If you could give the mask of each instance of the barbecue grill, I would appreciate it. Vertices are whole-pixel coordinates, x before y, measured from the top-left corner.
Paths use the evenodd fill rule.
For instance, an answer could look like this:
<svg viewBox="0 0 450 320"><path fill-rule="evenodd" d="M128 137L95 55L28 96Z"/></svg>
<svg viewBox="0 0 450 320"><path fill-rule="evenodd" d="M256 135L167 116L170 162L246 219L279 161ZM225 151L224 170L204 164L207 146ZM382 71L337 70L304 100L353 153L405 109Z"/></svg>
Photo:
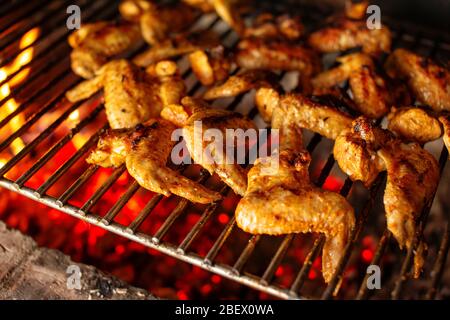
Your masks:
<svg viewBox="0 0 450 320"><path fill-rule="evenodd" d="M356 212L357 221L344 255L330 283L311 290L308 276L324 242L324 235L288 235L281 237L246 235L237 229L233 214L215 239L207 252L201 254L192 249L193 244L218 212L221 202L205 205L199 219L180 242L168 240L176 222L193 203L172 196L176 204L156 232L150 233L139 229L146 219L151 219L153 210L165 199L156 193L138 212L131 224L121 224L116 219L122 209L141 188L134 180L106 213L93 210L126 170L124 166L114 169L105 181L82 203L72 201L100 168L95 165L86 165L83 160L108 126L104 116L101 94L81 103L70 104L64 97L65 92L81 80L70 71L69 48L66 39L70 31L66 27L66 9L73 1L18 1L3 2L0 6L0 154L0 181L1 186L112 232L179 259L245 285L283 299L315 298L330 299L345 277L362 237L372 225L373 216L384 216L377 211L386 176L381 175L366 196L360 196ZM378 243L368 264L380 265L383 273L383 259L389 250L394 252L397 266L391 273L387 292L382 290L384 297L404 298L406 285L419 281L426 283L426 290L421 292L420 298L434 298L439 291L449 246L449 231L447 219L438 229L439 239L428 243L430 249L425 270L418 281L411 278L411 268L414 251L420 240L420 235L427 225L431 202L418 220L416 237L413 247L406 252L390 248L391 235L382 222L375 230ZM443 62L450 57L450 38L444 33L437 34L383 17L384 21L394 32L394 47L403 46ZM316 158L312 165L316 184L322 187L337 168L328 142L317 134L308 134L307 150ZM79 0L83 22L118 18L117 2ZM277 282L277 271L292 246L301 246L307 253L302 264L297 266L296 273L288 287ZM201 30L211 28L218 32L226 45L233 46L237 41L237 36L213 13L202 15L192 28ZM252 92L235 98L216 101L214 105L247 114L260 126L265 126L255 107L250 103ZM75 139L77 147L70 157L59 163L42 184L29 186L30 179L57 156L58 152ZM330 13L329 9L287 4L304 15L305 24L310 27L317 25ZM238 232L247 239L243 248L233 248L237 258L231 263L223 263L218 259L222 250L227 244L233 232ZM200 95L204 89L195 79L185 58L180 58L178 62L190 95ZM229 188L216 182L203 170L194 170L189 165L178 168L203 183L210 183L224 195L231 194ZM377 296L380 292L369 290L366 285L367 275L364 271L358 278L359 288L352 298L363 299ZM362 187L345 177L337 192L349 198ZM431 145L437 153L442 174L448 157L446 148L439 142ZM275 243L261 262L258 246L264 241ZM279 74L281 82L292 87L292 72ZM257 10L265 10L269 4L272 10L283 9L286 4L275 5L264 2ZM265 268L254 272L247 268L253 259ZM63 180L66 185L62 193L55 194L55 186ZM84 163L83 171L75 176L72 172L78 163ZM63 126L67 131L56 139L54 133ZM137 48L135 52L128 52L130 58L144 48ZM34 159L30 165L22 165L26 159ZM73 181L68 182L63 178L74 175ZM311 241L295 241L300 237Z"/></svg>

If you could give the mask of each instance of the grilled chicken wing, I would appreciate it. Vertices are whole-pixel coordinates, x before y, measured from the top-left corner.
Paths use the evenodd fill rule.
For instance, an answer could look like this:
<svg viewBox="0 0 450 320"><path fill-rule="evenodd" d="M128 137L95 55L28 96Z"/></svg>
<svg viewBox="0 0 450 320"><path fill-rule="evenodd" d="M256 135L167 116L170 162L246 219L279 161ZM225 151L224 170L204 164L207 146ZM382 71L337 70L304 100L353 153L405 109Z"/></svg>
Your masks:
<svg viewBox="0 0 450 320"><path fill-rule="evenodd" d="M363 117L359 117L351 123L351 130L344 131L336 138L333 150L334 157L342 170L354 181L360 180L368 188L375 180L380 172L384 170L384 164L377 154L378 150L386 143L393 138L390 134L374 126L372 122Z"/></svg>
<svg viewBox="0 0 450 320"><path fill-rule="evenodd" d="M240 41L237 47L236 58L237 64L243 68L250 69L283 70L293 70L300 71L303 76L310 76L316 73L320 70L320 61L317 55L312 51L298 44L288 42L279 40L265 40L258 38L249 38Z"/></svg>
<svg viewBox="0 0 450 320"><path fill-rule="evenodd" d="M448 114L447 116L443 116L439 117L439 119L443 126L444 130L443 140L450 154L450 117ZM450 155L448 156L450 157Z"/></svg>
<svg viewBox="0 0 450 320"><path fill-rule="evenodd" d="M230 57L226 57L225 48L221 45L215 47L202 50L197 50L189 54L188 58L190 62L192 70L198 79L203 85L208 86L225 79L228 77L232 65Z"/></svg>
<svg viewBox="0 0 450 320"><path fill-rule="evenodd" d="M420 216L424 207L432 198L437 188L439 179L439 167L435 158L416 143L408 145L396 140L379 150L378 155L384 161L388 175L384 198L384 202L388 228L393 234L402 249L405 245L408 248L412 245L416 222Z"/></svg>
<svg viewBox="0 0 450 320"><path fill-rule="evenodd" d="M240 15L239 11L234 6L237 1L229 0L211 0L213 6L218 16L220 16L229 26L235 30L238 35L242 35L245 29L245 25L243 20Z"/></svg>
<svg viewBox="0 0 450 320"><path fill-rule="evenodd" d="M178 125L183 127L183 136L190 154L195 163L199 164L212 174L216 173L227 185L231 187L236 194L243 195L247 187L247 170L235 161L229 157L226 151L226 141L223 140L226 136L226 129L241 129L245 131L248 129L256 129L253 123L239 114L224 110L211 109L202 100L186 97L182 99L182 105L172 105L165 108L161 113L162 117ZM216 141L215 135L213 143L204 133L209 129L219 130L222 137L217 137L221 141ZM245 141L242 141L238 138L236 143L241 147L246 148Z"/></svg>
<svg viewBox="0 0 450 320"><path fill-rule="evenodd" d="M303 128L310 130L330 139L336 139L342 132L347 131L351 127L352 119L350 116L332 106L322 104L299 94L287 94L280 99L279 107L285 115L285 121L295 121L296 124Z"/></svg>
<svg viewBox="0 0 450 320"><path fill-rule="evenodd" d="M137 55L133 60L134 63L139 66L146 67L159 61L174 58L178 56L191 53L197 50L203 50L209 48L215 47L219 45L217 34L211 31L205 31L201 33L179 34L169 39L160 42L143 52Z"/></svg>
<svg viewBox="0 0 450 320"><path fill-rule="evenodd" d="M139 125L132 129L109 130L100 140L97 147L86 160L88 163L95 164L105 167L118 166L125 163L128 171L133 178L143 187L154 192L168 196L175 194L194 202L203 203L208 203L219 200L221 195L183 176L165 165L175 143L176 142L171 140L171 136L176 127L168 121L162 120L151 120L144 125Z"/></svg>
<svg viewBox="0 0 450 320"><path fill-rule="evenodd" d="M184 95L185 91L185 86L181 78L175 75L167 75L164 70L167 70L167 65L174 64L173 62L160 62L160 66L156 68L162 74L154 76L144 72L131 63L125 60L114 60L102 67L98 72L96 78L85 81L66 93L67 98L72 102L82 100L87 98L102 88L104 89L104 95L106 114L110 125L112 129L127 128L131 128L153 117L157 117L165 104L178 103ZM177 68L172 65L172 70Z"/></svg>
<svg viewBox="0 0 450 320"><path fill-rule="evenodd" d="M436 111L450 110L450 71L437 65L429 59L415 54L405 49L396 49L389 57L386 63L386 69L388 74L392 77L406 80L411 90L419 101L428 105Z"/></svg>
<svg viewBox="0 0 450 320"><path fill-rule="evenodd" d="M423 109L415 107L403 107L401 108L392 108L390 113L388 115L388 129L408 141L417 142L421 144L438 139L442 134L441 125L440 127L439 121Z"/></svg>
<svg viewBox="0 0 450 320"><path fill-rule="evenodd" d="M343 51L357 47L362 47L363 52L377 56L384 52L390 52L392 35L389 29L384 25L379 29L370 29L368 28L365 20L358 21L346 19L340 19L329 26L314 32L309 36L308 41L310 46L320 52L332 52Z"/></svg>
<svg viewBox="0 0 450 320"><path fill-rule="evenodd" d="M134 0L125 0L120 4L119 9L123 17L135 21L139 21L142 35L146 42L153 45L164 40L172 33L181 32L190 26L196 18L196 12L192 7L180 2L165 4L157 4L152 1Z"/></svg>
<svg viewBox="0 0 450 320"><path fill-rule="evenodd" d="M125 22L97 22L95 23L85 24L81 28L70 35L68 41L73 50L71 54L71 65L73 72L84 78L88 79L94 77L96 71L100 69L111 57L122 53L139 43L141 39L139 27L131 23Z"/></svg>
<svg viewBox="0 0 450 320"><path fill-rule="evenodd" d="M286 115L282 109L275 109L272 127L280 130L280 153L267 158L260 158L250 170L248 176L248 189L236 208L236 221L239 227L248 232L256 234L267 234L276 235L290 233L298 233L315 232L325 234L326 238L325 244L323 249L322 270L325 281L330 281L342 255L355 221L353 208L341 195L315 187L310 181L308 169L311 158L309 154L302 146L301 129L294 118L286 121Z"/></svg>
<svg viewBox="0 0 450 320"><path fill-rule="evenodd" d="M344 171L354 180L362 180L367 187L374 181L379 172L387 170L387 182L384 197L384 202L387 220L388 228L397 240L400 246L409 248L413 243L416 222L426 204L430 201L436 190L439 179L439 170L438 163L431 154L422 148L417 143L407 144L396 138L389 132L373 125L368 119L360 117L353 122L353 129L351 133L346 132L337 138L334 148L334 156L340 167ZM423 256L424 245L422 242L418 248L415 259L415 277L419 274L423 264Z"/></svg>
<svg viewBox="0 0 450 320"><path fill-rule="evenodd" d="M304 34L304 27L298 16L290 16L286 14L276 16L271 13L263 13L256 18L252 26L245 29L244 36L245 38L253 37L267 39L276 39L297 40Z"/></svg>
<svg viewBox="0 0 450 320"><path fill-rule="evenodd" d="M332 69L323 72L312 79L312 85L316 88L325 88L337 85L348 79L357 111L371 118L379 118L386 114L389 110L389 105L392 100L390 96L384 79L374 72L375 68L374 63L369 55L362 53L354 53L336 59L341 64Z"/></svg>

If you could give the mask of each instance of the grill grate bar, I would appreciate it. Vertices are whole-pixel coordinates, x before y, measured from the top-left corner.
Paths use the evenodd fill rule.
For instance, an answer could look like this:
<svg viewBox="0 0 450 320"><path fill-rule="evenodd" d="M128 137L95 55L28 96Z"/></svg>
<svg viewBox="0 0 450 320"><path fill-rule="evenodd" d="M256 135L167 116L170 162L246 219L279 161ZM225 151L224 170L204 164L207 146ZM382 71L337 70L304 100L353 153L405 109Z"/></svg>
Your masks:
<svg viewBox="0 0 450 320"><path fill-rule="evenodd" d="M211 265L222 247L228 238L235 225L236 225L235 216L233 215L225 227L208 252L204 259L204 261L207 265Z"/></svg>
<svg viewBox="0 0 450 320"><path fill-rule="evenodd" d="M85 154L99 139L99 133L96 134L91 136L88 141L67 160L62 166L58 168L58 170L49 177L48 180L37 189L36 192L40 197L64 174L69 170L74 163L79 160L81 156ZM104 130L108 127L105 125L99 132Z"/></svg>
<svg viewBox="0 0 450 320"><path fill-rule="evenodd" d="M295 234L289 234L284 237L284 238L282 242L276 252L274 256L271 260L262 277L260 280L261 283L265 285L269 285L277 269L285 255L289 247L295 236Z"/></svg>
<svg viewBox="0 0 450 320"><path fill-rule="evenodd" d="M88 167L88 168L67 190L60 196L56 202L61 208L74 194L74 193L78 191L80 187L84 185L84 184L89 178L93 176L99 167L98 165L92 165Z"/></svg>
<svg viewBox="0 0 450 320"><path fill-rule="evenodd" d="M314 261L318 256L324 243L325 239L325 235L320 235L315 241L311 249L306 257L304 262L300 270L290 288L291 295L297 295L304 283L306 279Z"/></svg>
<svg viewBox="0 0 450 320"><path fill-rule="evenodd" d="M155 195L151 199L141 211L138 216L137 216L127 228L126 231L131 234L134 234L136 231L145 220L152 211L163 197L160 193Z"/></svg>
<svg viewBox="0 0 450 320"><path fill-rule="evenodd" d="M232 268L233 273L237 275L239 275L251 256L257 244L260 240L261 239L261 235L252 235L248 242L246 247L244 249Z"/></svg>
<svg viewBox="0 0 450 320"><path fill-rule="evenodd" d="M86 117L73 128L71 129L69 133L58 141L52 148L47 151L45 155L40 158L33 166L18 178L15 183L16 187L19 188L23 186L31 177L33 175L41 168L62 148L78 133L87 125L94 119L96 118L98 114L103 110L101 105L95 109Z"/></svg>
<svg viewBox="0 0 450 320"><path fill-rule="evenodd" d="M203 226L205 225L208 220L218 207L219 202L214 202L209 205L203 212L201 217L189 232L183 240L177 249L178 253L184 254L198 234ZM220 192L223 196L228 190L228 186L224 185Z"/></svg>
<svg viewBox="0 0 450 320"><path fill-rule="evenodd" d="M86 215L88 212L98 201L107 191L112 185L125 171L126 170L125 165L122 165L114 170L114 171L102 185L86 202L78 211L79 214Z"/></svg>
<svg viewBox="0 0 450 320"><path fill-rule="evenodd" d="M440 245L438 255L435 262L433 269L431 273L431 285L427 293L426 298L430 300L435 298L437 291L438 286L444 271L444 267L447 257L450 243L449 238L450 235L449 224L447 223L444 233L444 235Z"/></svg>
<svg viewBox="0 0 450 320"><path fill-rule="evenodd" d="M110 224L111 222L117 215L120 211L137 191L140 187L137 181L133 181L133 182L129 187L127 190L101 220L102 223L106 225Z"/></svg>
<svg viewBox="0 0 450 320"><path fill-rule="evenodd" d="M370 265L380 265L381 260L388 244L392 235L390 231L386 229L385 230L380 240L377 245L374 255L370 263ZM356 298L359 300L366 299L367 299L369 291L368 290L367 281L370 275L367 272L362 282L360 287Z"/></svg>
<svg viewBox="0 0 450 320"><path fill-rule="evenodd" d="M19 10L12 13L9 16L0 18L0 39L2 39L5 33L13 24L17 23L26 16L29 16L31 11L40 11L37 8L44 5L44 3L37 1L28 1L26 5L25 3ZM0 41L0 47L3 47L3 41ZM50 1L46 0L45 3Z"/></svg>

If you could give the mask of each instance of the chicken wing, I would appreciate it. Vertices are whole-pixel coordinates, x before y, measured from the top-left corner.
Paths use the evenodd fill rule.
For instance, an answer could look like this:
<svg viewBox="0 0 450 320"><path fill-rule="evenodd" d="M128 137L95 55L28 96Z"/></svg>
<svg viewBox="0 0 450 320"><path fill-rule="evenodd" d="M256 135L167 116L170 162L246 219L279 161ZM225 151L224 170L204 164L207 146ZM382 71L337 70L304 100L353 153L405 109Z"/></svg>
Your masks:
<svg viewBox="0 0 450 320"><path fill-rule="evenodd" d="M248 38L253 37L265 39L276 39L297 40L304 34L304 27L300 20L300 17L296 16L292 16L285 14L276 16L271 13L264 13L257 16L252 26L246 28L244 32L244 37Z"/></svg>
<svg viewBox="0 0 450 320"><path fill-rule="evenodd" d="M354 53L336 59L341 64L332 69L323 72L312 79L312 83L315 88L328 87L337 85L349 79L349 83L357 111L371 118L379 118L385 115L389 110L389 105L392 101L387 88L386 81L375 72L375 66L371 57L363 53Z"/></svg>
<svg viewBox="0 0 450 320"><path fill-rule="evenodd" d="M148 44L153 45L167 38L172 33L180 32L188 28L193 23L197 16L196 12L192 7L180 2L173 3L157 4L152 1L134 0L125 0L120 4L119 9L123 17L135 21L139 22L143 38Z"/></svg>
<svg viewBox="0 0 450 320"><path fill-rule="evenodd" d="M240 12L234 6L236 1L230 0L211 0L213 6L218 16L220 16L230 27L234 29L238 35L242 35L245 29L245 25L243 20L240 15Z"/></svg>
<svg viewBox="0 0 450 320"><path fill-rule="evenodd" d="M388 58L385 66L388 74L392 77L406 80L411 90L419 101L428 105L436 111L450 110L450 72L445 68L439 66L429 59L420 56L405 49L396 49Z"/></svg>
<svg viewBox="0 0 450 320"><path fill-rule="evenodd" d="M346 199L340 195L314 186L310 180L308 168L311 159L309 154L302 146L301 128L297 124L294 118L285 122L286 117L282 109L275 109L273 127L280 130L280 153L267 158L258 159L248 173L248 187L244 196L240 201L236 209L236 221L239 227L245 231L256 234L264 234L277 235L289 233L303 233L312 232L323 233L326 239L322 255L322 270L325 281L330 281L341 258L355 222L353 209Z"/></svg>
<svg viewBox="0 0 450 320"><path fill-rule="evenodd" d="M248 69L284 70L288 71L293 70L300 71L303 76L310 76L318 72L321 66L319 58L313 51L295 43L290 43L285 41L275 40L266 40L258 38L249 38L240 41L237 46L236 59L237 64L243 68Z"/></svg>
<svg viewBox="0 0 450 320"><path fill-rule="evenodd" d="M439 121L423 109L415 107L404 107L400 108L392 108L390 113L388 115L388 129L408 141L417 142L421 144L438 139L442 134L441 127Z"/></svg>
<svg viewBox="0 0 450 320"><path fill-rule="evenodd" d="M387 171L388 177L384 197L384 202L388 228L393 234L402 249L405 245L408 248L412 245L414 237L416 223L422 212L425 206L435 194L439 180L439 167L435 158L416 143L410 144L405 144L395 140L379 150L378 155L384 161Z"/></svg>
<svg viewBox="0 0 450 320"><path fill-rule="evenodd" d="M73 72L84 78L88 79L94 77L96 71L100 69L111 57L123 53L139 43L141 39L139 27L134 24L126 22L95 22L97 23L84 24L81 28L70 35L68 41L73 50L71 54L71 65Z"/></svg>
<svg viewBox="0 0 450 320"><path fill-rule="evenodd" d="M310 130L330 139L336 139L342 132L347 131L351 128L352 117L332 106L322 104L299 94L287 94L280 99L279 107L284 114L284 121L295 121L296 124L303 128Z"/></svg>
<svg viewBox="0 0 450 320"><path fill-rule="evenodd" d="M384 24L381 28L371 29L368 28L365 20L358 21L346 19L340 19L329 26L314 32L309 36L308 41L310 46L320 52L332 52L343 51L357 47L362 47L362 51L371 55L377 56L384 52L390 52L392 37L390 30Z"/></svg>
<svg viewBox="0 0 450 320"><path fill-rule="evenodd" d="M236 160L231 158L226 149L228 137L226 131L228 129L239 129L243 130L243 140L238 137L234 142L234 146L247 149L247 145L245 140L245 132L249 129L255 130L254 124L240 114L224 110L212 109L205 103L202 100L186 97L181 100L182 105L175 105L167 106L161 113L162 117L184 128L182 132L188 150L195 163L199 164L212 174L216 173L227 185L231 187L236 194L243 195L247 187L247 170L242 167ZM207 137L207 129L214 134L213 137ZM214 142L210 141L213 138ZM218 138L216 134L220 135Z"/></svg>
<svg viewBox="0 0 450 320"><path fill-rule="evenodd" d="M98 72L96 78L85 81L67 92L66 95L70 102L75 102L87 98L102 88L104 89L104 95L106 114L110 125L112 129L127 128L131 128L153 117L158 117L164 105L171 103L178 103L185 94L185 87L181 78L175 75L169 76L163 73L161 76L153 76L141 70L131 63L125 60L114 60L102 67ZM163 66L174 62L159 62ZM159 69L165 69L161 67Z"/></svg>
<svg viewBox="0 0 450 320"><path fill-rule="evenodd" d="M388 227L402 248L406 245L408 249L413 243L416 223L424 208L434 195L439 181L439 170L438 163L431 154L422 148L417 143L407 144L396 138L388 131L375 126L368 119L361 117L354 121L352 133L343 133L336 141L334 148L334 155L339 167L354 180L362 180L367 187L374 181L379 172L387 170L387 182L384 197L384 202ZM425 246L422 242L416 251L415 262L415 277L419 274L423 264L422 254Z"/></svg>
<svg viewBox="0 0 450 320"><path fill-rule="evenodd" d="M360 20L364 18L366 14L367 9L369 5L369 1L361 0L356 1L354 0L346 0L345 3L345 14L347 18L351 19Z"/></svg>
<svg viewBox="0 0 450 320"><path fill-rule="evenodd" d="M135 64L142 67L146 67L159 61L164 60L191 53L197 50L202 50L214 47L219 46L218 35L211 31L205 31L200 33L178 34L173 37L160 42L143 52L137 55L133 60Z"/></svg>
<svg viewBox="0 0 450 320"><path fill-rule="evenodd" d="M444 130L443 140L450 154L450 117L448 114L447 116L443 116L439 117L439 119L443 126ZM450 155L448 156L450 157Z"/></svg>
<svg viewBox="0 0 450 320"><path fill-rule="evenodd" d="M139 125L132 129L109 130L100 139L97 147L86 160L89 163L99 165L103 167L119 166L124 163L131 176L143 187L154 192L168 196L175 194L194 202L203 203L210 203L221 198L221 194L208 189L200 184L193 181L166 166L167 159L169 158L172 148L176 142L171 140L171 136L176 127L168 121L162 120L151 120L144 125Z"/></svg>
<svg viewBox="0 0 450 320"><path fill-rule="evenodd" d="M230 58L226 55L225 48L221 45L209 49L197 50L189 54L188 58L190 62L192 70L198 79L204 86L208 86L225 79L228 77L232 63Z"/></svg>
<svg viewBox="0 0 450 320"><path fill-rule="evenodd" d="M384 164L377 153L379 149L393 137L386 132L379 129L369 120L363 117L360 117L352 122L351 130L342 132L336 139L333 150L333 154L335 159L342 171L346 173L353 181L361 181L367 187L371 186L381 171L384 171Z"/></svg>

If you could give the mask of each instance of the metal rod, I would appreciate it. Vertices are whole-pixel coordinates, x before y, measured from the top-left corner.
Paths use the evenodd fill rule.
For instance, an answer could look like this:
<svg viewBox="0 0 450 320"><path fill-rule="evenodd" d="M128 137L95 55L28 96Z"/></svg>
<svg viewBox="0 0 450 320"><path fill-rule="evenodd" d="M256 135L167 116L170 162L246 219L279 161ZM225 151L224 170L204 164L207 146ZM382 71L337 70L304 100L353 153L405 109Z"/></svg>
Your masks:
<svg viewBox="0 0 450 320"><path fill-rule="evenodd" d="M152 211L163 197L163 195L159 194L155 194L151 199L141 211L139 214L126 229L127 232L131 234L135 233L136 231L145 220Z"/></svg>
<svg viewBox="0 0 450 320"><path fill-rule="evenodd" d="M233 216L227 224L213 245L208 252L204 259L205 264L211 265L216 257L218 253L228 238L235 225L236 225L235 217L233 214Z"/></svg>
<svg viewBox="0 0 450 320"><path fill-rule="evenodd" d="M58 206L62 207L73 195L74 193L78 191L81 186L97 171L98 167L98 165L92 165L88 167L88 168L67 190L60 196L56 202L57 202Z"/></svg>
<svg viewBox="0 0 450 320"><path fill-rule="evenodd" d="M260 280L261 284L268 285L271 281L277 269L285 255L291 243L295 236L295 234L290 234L285 236L281 244L275 254L271 260L262 277Z"/></svg>
<svg viewBox="0 0 450 320"><path fill-rule="evenodd" d="M122 165L114 170L114 171L102 185L86 202L79 210L78 208L78 213L84 215L88 214L88 212L98 201L115 182L125 171L126 170L125 165Z"/></svg>
<svg viewBox="0 0 450 320"><path fill-rule="evenodd" d="M127 190L107 213L102 219L101 222L106 225L110 224L112 221L120 211L137 191L140 187L137 181L133 181L133 183L131 184Z"/></svg>

